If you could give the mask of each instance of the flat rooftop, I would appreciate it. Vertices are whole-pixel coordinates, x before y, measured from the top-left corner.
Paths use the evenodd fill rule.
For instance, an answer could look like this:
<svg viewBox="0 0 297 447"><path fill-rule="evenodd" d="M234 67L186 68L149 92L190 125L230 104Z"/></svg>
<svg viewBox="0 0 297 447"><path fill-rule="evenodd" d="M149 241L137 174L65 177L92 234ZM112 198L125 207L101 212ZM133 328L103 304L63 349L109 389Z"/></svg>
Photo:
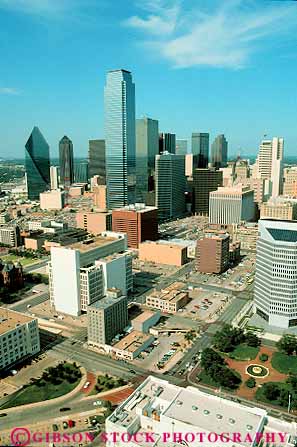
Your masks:
<svg viewBox="0 0 297 447"><path fill-rule="evenodd" d="M133 322L143 322L154 316L156 313L157 312L149 311L145 311L143 312L135 318L134 317Z"/></svg>
<svg viewBox="0 0 297 447"><path fill-rule="evenodd" d="M151 335L142 333L142 332L137 331L133 331L117 343L113 347L120 350L124 350L130 352L134 352L140 348L144 343L152 337Z"/></svg>
<svg viewBox="0 0 297 447"><path fill-rule="evenodd" d="M81 252L87 252L94 249L108 244L117 240L117 238L115 237L107 236L105 237L100 235L93 238L78 242L75 243L68 246L67 248L79 250Z"/></svg>
<svg viewBox="0 0 297 447"><path fill-rule="evenodd" d="M20 325L28 323L34 320L34 318L32 318L18 312L13 311L6 308L0 308L0 335L4 334L8 331L10 331L16 328L16 325Z"/></svg>
<svg viewBox="0 0 297 447"><path fill-rule="evenodd" d="M134 212L143 213L159 209L157 207L149 206L146 205L142 203L137 203L135 204L127 205L127 206L120 208L115 209L114 211L117 212L125 212L129 211Z"/></svg>
<svg viewBox="0 0 297 447"><path fill-rule="evenodd" d="M122 295L117 297L106 296L103 298L93 303L88 307L93 308L95 308L99 310L101 309L104 310L113 305L123 300L127 296ZM115 289L118 290L120 289Z"/></svg>
<svg viewBox="0 0 297 447"><path fill-rule="evenodd" d="M189 243L185 242L185 243L174 241L166 240L150 241L148 240L139 245L144 245L159 246L163 247L172 248L180 250L182 250L188 247Z"/></svg>

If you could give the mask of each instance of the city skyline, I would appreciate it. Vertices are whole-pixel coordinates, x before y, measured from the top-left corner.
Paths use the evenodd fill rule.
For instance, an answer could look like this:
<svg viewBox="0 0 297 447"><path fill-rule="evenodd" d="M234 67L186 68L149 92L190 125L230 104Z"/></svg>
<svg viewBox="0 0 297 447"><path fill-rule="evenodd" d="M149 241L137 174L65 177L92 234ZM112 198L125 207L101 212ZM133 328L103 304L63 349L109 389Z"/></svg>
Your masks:
<svg viewBox="0 0 297 447"><path fill-rule="evenodd" d="M280 135L286 139L286 157L295 153L294 110L293 92L296 67L293 36L297 23L295 2L287 1L280 2L251 0L247 2L209 1L207 7L200 2L160 1L144 2L142 6L132 1L126 7L113 11L110 5L89 2L83 12L81 0L47 3L15 0L8 2L0 0L3 53L7 60L0 81L0 110L2 114L0 156L21 157L25 137L35 125L42 129L49 143L53 157L57 156L59 135L72 135L76 157L86 157L89 139L104 138L103 93L106 71L121 68L131 71L137 87L136 104L136 119L145 116L159 120L159 131L176 133L177 139L190 139L192 132L210 132L210 144L217 134L224 133L228 140L231 154L256 155L259 142L266 133L269 137ZM199 37L203 31L213 31L213 38L201 45ZM235 17L239 17L244 26L240 29L235 23ZM13 43L8 37L13 31L16 37ZM15 71L14 60L19 60L19 69ZM9 131L13 122L15 130L13 134ZM85 70L90 58L93 64ZM183 60L182 54L187 55L187 62ZM188 26L181 30L183 22ZM55 99L60 96L59 105ZM254 132L247 132L250 127Z"/></svg>

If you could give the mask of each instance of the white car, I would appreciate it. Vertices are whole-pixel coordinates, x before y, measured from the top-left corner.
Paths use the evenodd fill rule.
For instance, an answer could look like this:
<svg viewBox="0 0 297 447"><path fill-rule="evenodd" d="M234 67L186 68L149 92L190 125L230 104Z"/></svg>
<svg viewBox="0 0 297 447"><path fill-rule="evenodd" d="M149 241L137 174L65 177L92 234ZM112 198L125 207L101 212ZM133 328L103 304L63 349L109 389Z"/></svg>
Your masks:
<svg viewBox="0 0 297 447"><path fill-rule="evenodd" d="M86 389L89 387L90 383L91 382L87 381L84 386L83 388Z"/></svg>

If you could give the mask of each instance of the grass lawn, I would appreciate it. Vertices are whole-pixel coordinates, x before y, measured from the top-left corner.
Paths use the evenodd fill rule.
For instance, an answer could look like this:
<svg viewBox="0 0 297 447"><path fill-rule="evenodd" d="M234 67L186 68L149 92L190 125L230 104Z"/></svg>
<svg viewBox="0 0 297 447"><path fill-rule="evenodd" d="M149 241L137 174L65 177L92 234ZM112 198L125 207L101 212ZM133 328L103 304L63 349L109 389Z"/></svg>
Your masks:
<svg viewBox="0 0 297 447"><path fill-rule="evenodd" d="M245 344L239 344L234 350L234 351L229 354L230 357L235 359L238 360L244 361L245 360L252 360L256 358L259 352L259 347L251 347Z"/></svg>
<svg viewBox="0 0 297 447"><path fill-rule="evenodd" d="M280 352L275 352L272 357L271 362L273 368L282 373L287 374L291 372L296 374L297 368L297 356L290 356Z"/></svg>
<svg viewBox="0 0 297 447"><path fill-rule="evenodd" d="M203 370L199 375L198 377L203 384L215 387L220 387L220 385L216 382Z"/></svg>
<svg viewBox="0 0 297 447"><path fill-rule="evenodd" d="M29 258L16 256L16 255L9 254L2 257L2 260L6 262L10 262L9 261L13 262L17 262L17 261L21 263L23 267L36 263L42 261L39 259Z"/></svg>
<svg viewBox="0 0 297 447"><path fill-rule="evenodd" d="M65 363L60 364L55 367L48 367L43 373L41 378L37 379L32 379L31 382L9 399L9 401L0 407L2 409L44 401L56 398L64 395L70 392L77 386L81 379L81 373L78 367L75 364Z"/></svg>

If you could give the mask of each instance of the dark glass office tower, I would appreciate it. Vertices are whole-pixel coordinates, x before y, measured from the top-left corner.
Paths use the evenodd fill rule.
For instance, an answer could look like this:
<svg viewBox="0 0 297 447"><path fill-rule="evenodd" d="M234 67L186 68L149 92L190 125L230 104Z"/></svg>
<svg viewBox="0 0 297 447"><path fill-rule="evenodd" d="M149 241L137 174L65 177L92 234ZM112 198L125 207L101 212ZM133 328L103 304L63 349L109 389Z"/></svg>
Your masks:
<svg viewBox="0 0 297 447"><path fill-rule="evenodd" d="M27 178L28 198L31 200L39 200L39 194L50 189L50 169L49 146L38 127L34 127L30 136L25 146L25 167Z"/></svg>
<svg viewBox="0 0 297 447"><path fill-rule="evenodd" d="M96 175L100 175L101 183L104 184L106 183L106 178L105 155L105 140L101 139L97 139L95 140L89 140L89 150L88 154L89 160L89 174L90 178Z"/></svg>
<svg viewBox="0 0 297 447"><path fill-rule="evenodd" d="M159 136L159 154L161 154L164 152L168 152L174 154L176 153L176 136L175 134L167 133L160 133Z"/></svg>
<svg viewBox="0 0 297 447"><path fill-rule="evenodd" d="M208 164L209 152L209 133L192 133L192 143L193 165L193 169L200 168L207 168Z"/></svg>
<svg viewBox="0 0 297 447"><path fill-rule="evenodd" d="M217 168L226 167L227 165L228 147L228 143L224 135L225 134L222 134L217 136L212 144L211 149L211 162L212 166Z"/></svg>
<svg viewBox="0 0 297 447"><path fill-rule="evenodd" d="M83 161L81 162L74 162L74 182L77 183L88 183L89 174L88 163Z"/></svg>
<svg viewBox="0 0 297 447"><path fill-rule="evenodd" d="M69 187L73 183L74 179L74 175L73 146L72 142L66 135L59 141L59 149L60 171L60 180L61 184L65 187Z"/></svg>

